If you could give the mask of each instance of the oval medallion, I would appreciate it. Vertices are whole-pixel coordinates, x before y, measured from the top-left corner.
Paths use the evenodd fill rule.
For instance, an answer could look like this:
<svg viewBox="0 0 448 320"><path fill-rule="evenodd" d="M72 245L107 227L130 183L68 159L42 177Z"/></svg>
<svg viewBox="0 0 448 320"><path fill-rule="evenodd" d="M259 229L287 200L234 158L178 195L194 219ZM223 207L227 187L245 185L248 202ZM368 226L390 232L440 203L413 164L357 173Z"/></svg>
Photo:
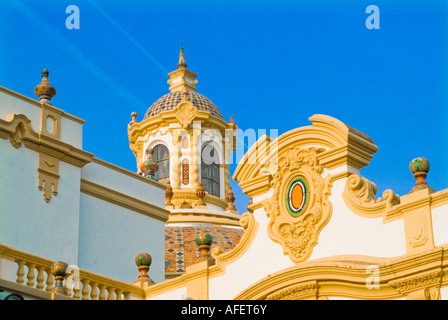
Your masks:
<svg viewBox="0 0 448 320"><path fill-rule="evenodd" d="M292 216L298 216L304 212L307 206L309 198L308 189L308 185L306 181L303 177L295 177L290 183L287 190L286 196L286 200L287 208L289 212Z"/></svg>

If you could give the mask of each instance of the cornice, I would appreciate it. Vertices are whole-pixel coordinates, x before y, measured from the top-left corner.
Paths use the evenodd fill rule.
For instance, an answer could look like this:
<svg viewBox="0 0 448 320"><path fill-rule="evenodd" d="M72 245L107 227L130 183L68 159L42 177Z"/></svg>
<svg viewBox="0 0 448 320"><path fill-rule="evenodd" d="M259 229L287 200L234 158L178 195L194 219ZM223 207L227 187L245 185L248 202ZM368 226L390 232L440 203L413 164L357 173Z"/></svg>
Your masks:
<svg viewBox="0 0 448 320"><path fill-rule="evenodd" d="M93 160L94 155L90 153L47 135L37 133L32 127L31 121L24 114L13 114L8 116L7 121L0 119L0 138L6 139L9 137L14 137L19 127L20 129L20 143L14 147L20 146L21 142L28 148L37 152L43 152L65 162L81 168Z"/></svg>
<svg viewBox="0 0 448 320"><path fill-rule="evenodd" d="M108 188L94 183L84 179L81 179L81 192L86 194L109 202L131 210L145 215L152 218L165 222L169 219L169 211L162 208L156 206L150 203L142 201L124 194Z"/></svg>
<svg viewBox="0 0 448 320"><path fill-rule="evenodd" d="M182 125L179 119L179 112L178 108L181 104L185 104L185 101L181 101L173 110L164 111L155 116L150 117L139 122L131 123L128 128L128 134L131 145L135 143L139 137L145 136L150 132L159 128L168 126L173 123L176 123L180 125L178 129L182 129ZM225 130L231 127L227 122L220 118L211 115L209 111L202 111L193 106L196 111L190 122L197 121L201 121L205 126L220 130L223 136L225 136ZM188 131L189 128L183 128Z"/></svg>
<svg viewBox="0 0 448 320"><path fill-rule="evenodd" d="M132 178L138 179L138 180L162 189L165 190L166 188L166 184L156 181L157 180L147 178L136 173L118 166L98 158L94 157L92 160L92 162L96 163L113 170L126 175Z"/></svg>

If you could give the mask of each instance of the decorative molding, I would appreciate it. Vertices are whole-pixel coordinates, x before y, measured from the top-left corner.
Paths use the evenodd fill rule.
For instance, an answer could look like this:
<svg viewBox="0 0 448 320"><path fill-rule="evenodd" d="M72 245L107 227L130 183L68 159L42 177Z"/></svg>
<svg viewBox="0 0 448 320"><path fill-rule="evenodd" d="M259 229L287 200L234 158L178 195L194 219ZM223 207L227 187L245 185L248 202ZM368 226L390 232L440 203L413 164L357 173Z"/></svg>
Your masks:
<svg viewBox="0 0 448 320"><path fill-rule="evenodd" d="M157 180L147 178L140 175L136 173L118 166L95 157L92 159L92 163L93 162L113 170L121 174L123 174L135 179L137 179L140 181L145 182L149 184L159 188L165 190L166 186L166 184L156 181Z"/></svg>
<svg viewBox="0 0 448 320"><path fill-rule="evenodd" d="M32 150L39 153L38 176L38 189L43 192L44 199L48 203L52 197L58 195L59 167L59 162L62 161L81 168L93 160L93 154L81 150L59 140L61 127L60 126L62 111L44 103L40 103L42 108L41 123L41 133L37 133L32 127L31 121L24 114L8 114L7 121L0 119L0 138L6 139L9 138L11 143L14 148L19 148L23 145ZM46 122L50 116L54 124L53 132L48 132Z"/></svg>
<svg viewBox="0 0 448 320"><path fill-rule="evenodd" d="M290 286L285 289L282 289L274 293L267 296L265 300L302 300L307 298L317 300L318 296L318 290L319 286L317 281L310 281L312 282L302 283Z"/></svg>
<svg viewBox="0 0 448 320"><path fill-rule="evenodd" d="M13 147L17 149L17 148L21 147L22 143L22 138L25 133L25 129L23 123L19 122L16 126L15 132L10 135L10 142Z"/></svg>
<svg viewBox="0 0 448 320"><path fill-rule="evenodd" d="M57 158L42 152L40 152L39 155L38 180L38 189L42 191L43 189L43 195L46 202L48 203L53 195L56 196L58 193L59 170L59 160Z"/></svg>
<svg viewBox="0 0 448 320"><path fill-rule="evenodd" d="M6 121L1 119L0 120L0 138L6 139L15 135L17 127L18 125L20 129L21 139L25 147L37 152L44 152L60 160L75 166L82 168L93 159L93 154L87 152L49 136L35 132L29 119L24 114L12 114L8 116Z"/></svg>
<svg viewBox="0 0 448 320"><path fill-rule="evenodd" d="M180 209L182 204L185 203L192 206L194 208L199 203L199 199L196 193L196 189L192 188L180 188L174 189L173 187L173 191L172 204L174 205L173 209ZM226 200L209 194L206 192L204 199L205 204L212 204L217 206L223 209L226 209L228 204L227 204Z"/></svg>
<svg viewBox="0 0 448 320"><path fill-rule="evenodd" d="M174 110L175 110L175 115L177 119L181 125L183 129L186 129L191 123L196 116L198 110L191 102L185 101L181 101L178 105Z"/></svg>
<svg viewBox="0 0 448 320"><path fill-rule="evenodd" d="M147 202L142 201L119 192L83 179L81 179L81 192L86 194L128 209L148 216L155 219L165 222L169 219L169 211L159 207Z"/></svg>
<svg viewBox="0 0 448 320"><path fill-rule="evenodd" d="M278 169L274 175L271 183L274 193L272 197L263 201L263 205L268 218L270 219L268 226L268 234L271 239L281 245L285 254L287 254L294 263L299 263L305 261L311 254L314 246L317 244L319 233L329 220L331 216L332 207L328 199L328 194L324 194L325 182L321 175L323 171L323 167L319 163L317 156L323 149L312 147L310 148L292 148L286 153L279 156ZM307 203L300 214L295 214L291 213L289 207L290 197L289 192L290 182L298 177L307 182L307 190L302 190L301 198L307 197Z"/></svg>
<svg viewBox="0 0 448 320"><path fill-rule="evenodd" d="M168 221L166 221L166 224L175 223L204 223L211 224L215 226L240 226L239 217L238 215L230 216L213 212L201 212L203 213L192 212L191 211L181 213L179 212L171 212Z"/></svg>
<svg viewBox="0 0 448 320"><path fill-rule="evenodd" d="M302 284L315 282L317 286L316 298L335 297L344 297L354 299L376 300L391 299L399 299L405 296L409 299L415 299L424 295L433 299L440 297L440 288L448 286L448 277L442 270L448 267L448 256L444 253L448 248L445 244L445 246L426 251L411 256L407 255L391 258L381 258L357 255L347 255L328 257L305 262L270 274L249 286L236 296L234 300L261 300L276 297L286 299L289 292L290 298L303 299L314 298L313 294L307 296L293 295L294 292L299 292ZM366 272L369 266L374 266L378 268L378 288L370 288L367 284L371 273ZM314 287L308 286L309 290Z"/></svg>
<svg viewBox="0 0 448 320"><path fill-rule="evenodd" d="M440 299L440 288L442 280L444 273L442 270L435 270L408 277L395 280L389 281L389 285L405 296L410 300L431 300Z"/></svg>

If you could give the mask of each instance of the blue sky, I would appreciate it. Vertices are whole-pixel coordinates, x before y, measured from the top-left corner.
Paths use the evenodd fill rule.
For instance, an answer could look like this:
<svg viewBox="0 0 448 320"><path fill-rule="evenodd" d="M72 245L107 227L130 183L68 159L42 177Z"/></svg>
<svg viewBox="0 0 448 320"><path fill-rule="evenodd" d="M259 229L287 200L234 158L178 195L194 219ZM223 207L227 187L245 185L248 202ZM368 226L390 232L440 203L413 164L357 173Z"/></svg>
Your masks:
<svg viewBox="0 0 448 320"><path fill-rule="evenodd" d="M424 156L432 163L427 182L436 190L446 189L448 184L447 143L448 70L447 33L448 4L444 1L246 1L203 1L45 0L1 0L0 5L0 85L35 99L33 89L40 81L41 69L50 69L50 81L59 91L52 101L53 105L85 120L83 141L85 150L94 153L97 157L136 172L135 157L129 148L127 129L133 111L138 112L138 122L153 102L168 92L167 73L176 69L180 44L183 39L187 64L198 76L197 91L211 99L220 109L226 121L231 114L240 129L277 129L279 134L310 123L308 118L314 114L327 114L340 120L370 136L379 148L369 167L361 169L361 174L378 185L378 198L384 190L391 189L401 195L408 193L415 181L409 170L409 163L414 157ZM380 8L380 30L368 30L365 25L366 7L373 4ZM80 8L80 30L66 29L66 8L71 4ZM243 212L249 198L242 195L237 183L232 183L237 199L237 208Z"/></svg>

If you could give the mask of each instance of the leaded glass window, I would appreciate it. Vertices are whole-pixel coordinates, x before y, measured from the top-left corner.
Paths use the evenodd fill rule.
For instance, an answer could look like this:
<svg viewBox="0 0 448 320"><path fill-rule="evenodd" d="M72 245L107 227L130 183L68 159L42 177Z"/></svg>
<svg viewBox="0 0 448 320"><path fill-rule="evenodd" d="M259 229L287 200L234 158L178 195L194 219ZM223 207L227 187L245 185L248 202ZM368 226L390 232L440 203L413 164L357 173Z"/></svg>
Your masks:
<svg viewBox="0 0 448 320"><path fill-rule="evenodd" d="M159 180L164 179L169 177L169 151L167 147L161 144L157 144L152 150L152 158L158 165L157 176L157 180Z"/></svg>
<svg viewBox="0 0 448 320"><path fill-rule="evenodd" d="M215 196L220 197L220 175L219 168L220 170L219 162L219 158L217 152L209 143L203 147L202 151L201 164L201 174L202 188L210 194Z"/></svg>

